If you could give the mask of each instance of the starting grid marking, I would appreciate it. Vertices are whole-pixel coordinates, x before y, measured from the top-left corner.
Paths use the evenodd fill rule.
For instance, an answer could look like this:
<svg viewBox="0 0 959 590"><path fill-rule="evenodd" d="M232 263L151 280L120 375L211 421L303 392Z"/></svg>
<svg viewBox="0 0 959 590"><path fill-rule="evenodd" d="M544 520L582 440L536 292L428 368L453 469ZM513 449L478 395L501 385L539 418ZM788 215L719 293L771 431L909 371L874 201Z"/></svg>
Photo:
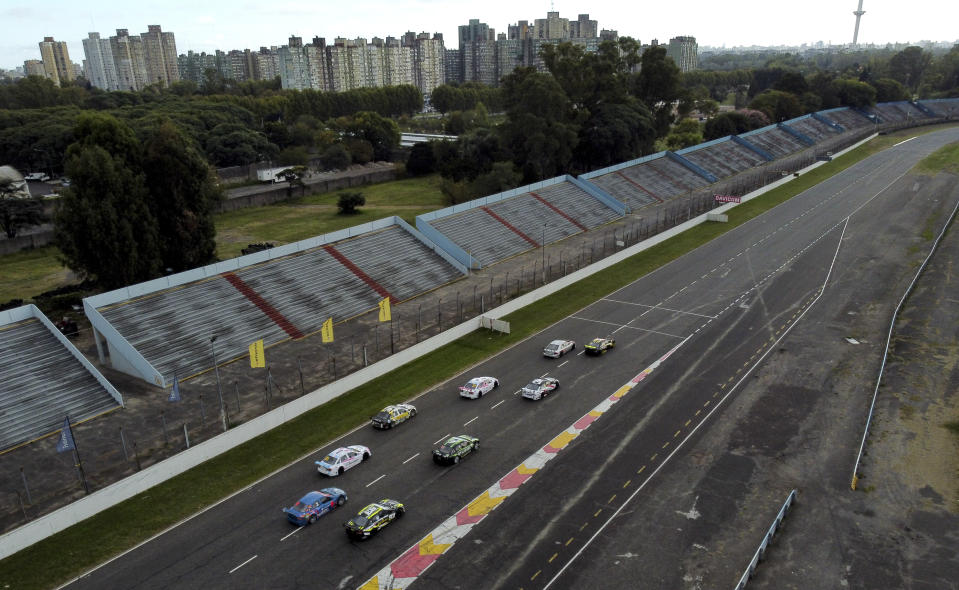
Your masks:
<svg viewBox="0 0 959 590"><path fill-rule="evenodd" d="M466 536L472 528L500 505L571 442L657 368L689 340L688 336L562 432L449 518L360 586L357 590L401 590L409 586L458 540Z"/></svg>

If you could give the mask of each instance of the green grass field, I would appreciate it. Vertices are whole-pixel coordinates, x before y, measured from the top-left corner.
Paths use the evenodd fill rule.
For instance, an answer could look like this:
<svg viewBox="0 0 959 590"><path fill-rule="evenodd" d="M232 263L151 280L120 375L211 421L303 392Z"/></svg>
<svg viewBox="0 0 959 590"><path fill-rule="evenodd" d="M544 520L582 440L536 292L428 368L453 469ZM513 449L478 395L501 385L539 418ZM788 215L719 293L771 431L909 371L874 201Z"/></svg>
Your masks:
<svg viewBox="0 0 959 590"><path fill-rule="evenodd" d="M361 423L385 404L405 400L558 321L570 313L725 233L857 162L894 141L884 137L729 211L729 223L703 224L529 306L505 318L511 323L511 334L478 338L474 335L459 340L297 418L291 422L111 509L108 513L95 516L0 562L0 587L31 589L52 587L78 575L221 498L260 479L276 469L320 447ZM144 512L141 507L148 502L152 510Z"/></svg>

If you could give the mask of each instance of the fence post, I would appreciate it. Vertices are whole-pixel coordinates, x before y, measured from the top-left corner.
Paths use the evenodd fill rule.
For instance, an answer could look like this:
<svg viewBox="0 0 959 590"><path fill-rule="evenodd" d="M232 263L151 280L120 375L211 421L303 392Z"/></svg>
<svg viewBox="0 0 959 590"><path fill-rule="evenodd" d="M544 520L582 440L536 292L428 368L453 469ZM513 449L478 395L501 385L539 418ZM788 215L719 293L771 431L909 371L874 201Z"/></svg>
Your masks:
<svg viewBox="0 0 959 590"><path fill-rule="evenodd" d="M183 430L186 447L188 450L190 447L190 442L188 434L188 428L185 422L184 422L182 426Z"/></svg>

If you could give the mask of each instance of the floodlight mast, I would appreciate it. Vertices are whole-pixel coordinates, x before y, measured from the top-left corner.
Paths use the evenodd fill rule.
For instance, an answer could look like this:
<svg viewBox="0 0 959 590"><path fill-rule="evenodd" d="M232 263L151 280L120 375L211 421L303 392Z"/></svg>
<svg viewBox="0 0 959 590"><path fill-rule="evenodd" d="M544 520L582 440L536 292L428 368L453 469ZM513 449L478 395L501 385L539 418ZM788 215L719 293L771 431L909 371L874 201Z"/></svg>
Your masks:
<svg viewBox="0 0 959 590"><path fill-rule="evenodd" d="M856 16L855 28L854 32L853 45L858 45L858 35L860 26L861 16L866 13L863 9L863 0L859 0L858 9L852 13Z"/></svg>

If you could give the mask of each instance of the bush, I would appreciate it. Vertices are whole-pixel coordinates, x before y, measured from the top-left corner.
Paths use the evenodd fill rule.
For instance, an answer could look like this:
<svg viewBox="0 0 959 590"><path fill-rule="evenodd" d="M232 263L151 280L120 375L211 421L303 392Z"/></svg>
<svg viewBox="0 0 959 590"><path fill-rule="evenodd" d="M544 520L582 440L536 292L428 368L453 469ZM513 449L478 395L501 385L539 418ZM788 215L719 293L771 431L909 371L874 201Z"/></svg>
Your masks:
<svg viewBox="0 0 959 590"><path fill-rule="evenodd" d="M365 204L365 198L362 193L356 192L345 192L340 194L338 200L339 214L344 215L350 215L358 213L358 209L357 208Z"/></svg>

